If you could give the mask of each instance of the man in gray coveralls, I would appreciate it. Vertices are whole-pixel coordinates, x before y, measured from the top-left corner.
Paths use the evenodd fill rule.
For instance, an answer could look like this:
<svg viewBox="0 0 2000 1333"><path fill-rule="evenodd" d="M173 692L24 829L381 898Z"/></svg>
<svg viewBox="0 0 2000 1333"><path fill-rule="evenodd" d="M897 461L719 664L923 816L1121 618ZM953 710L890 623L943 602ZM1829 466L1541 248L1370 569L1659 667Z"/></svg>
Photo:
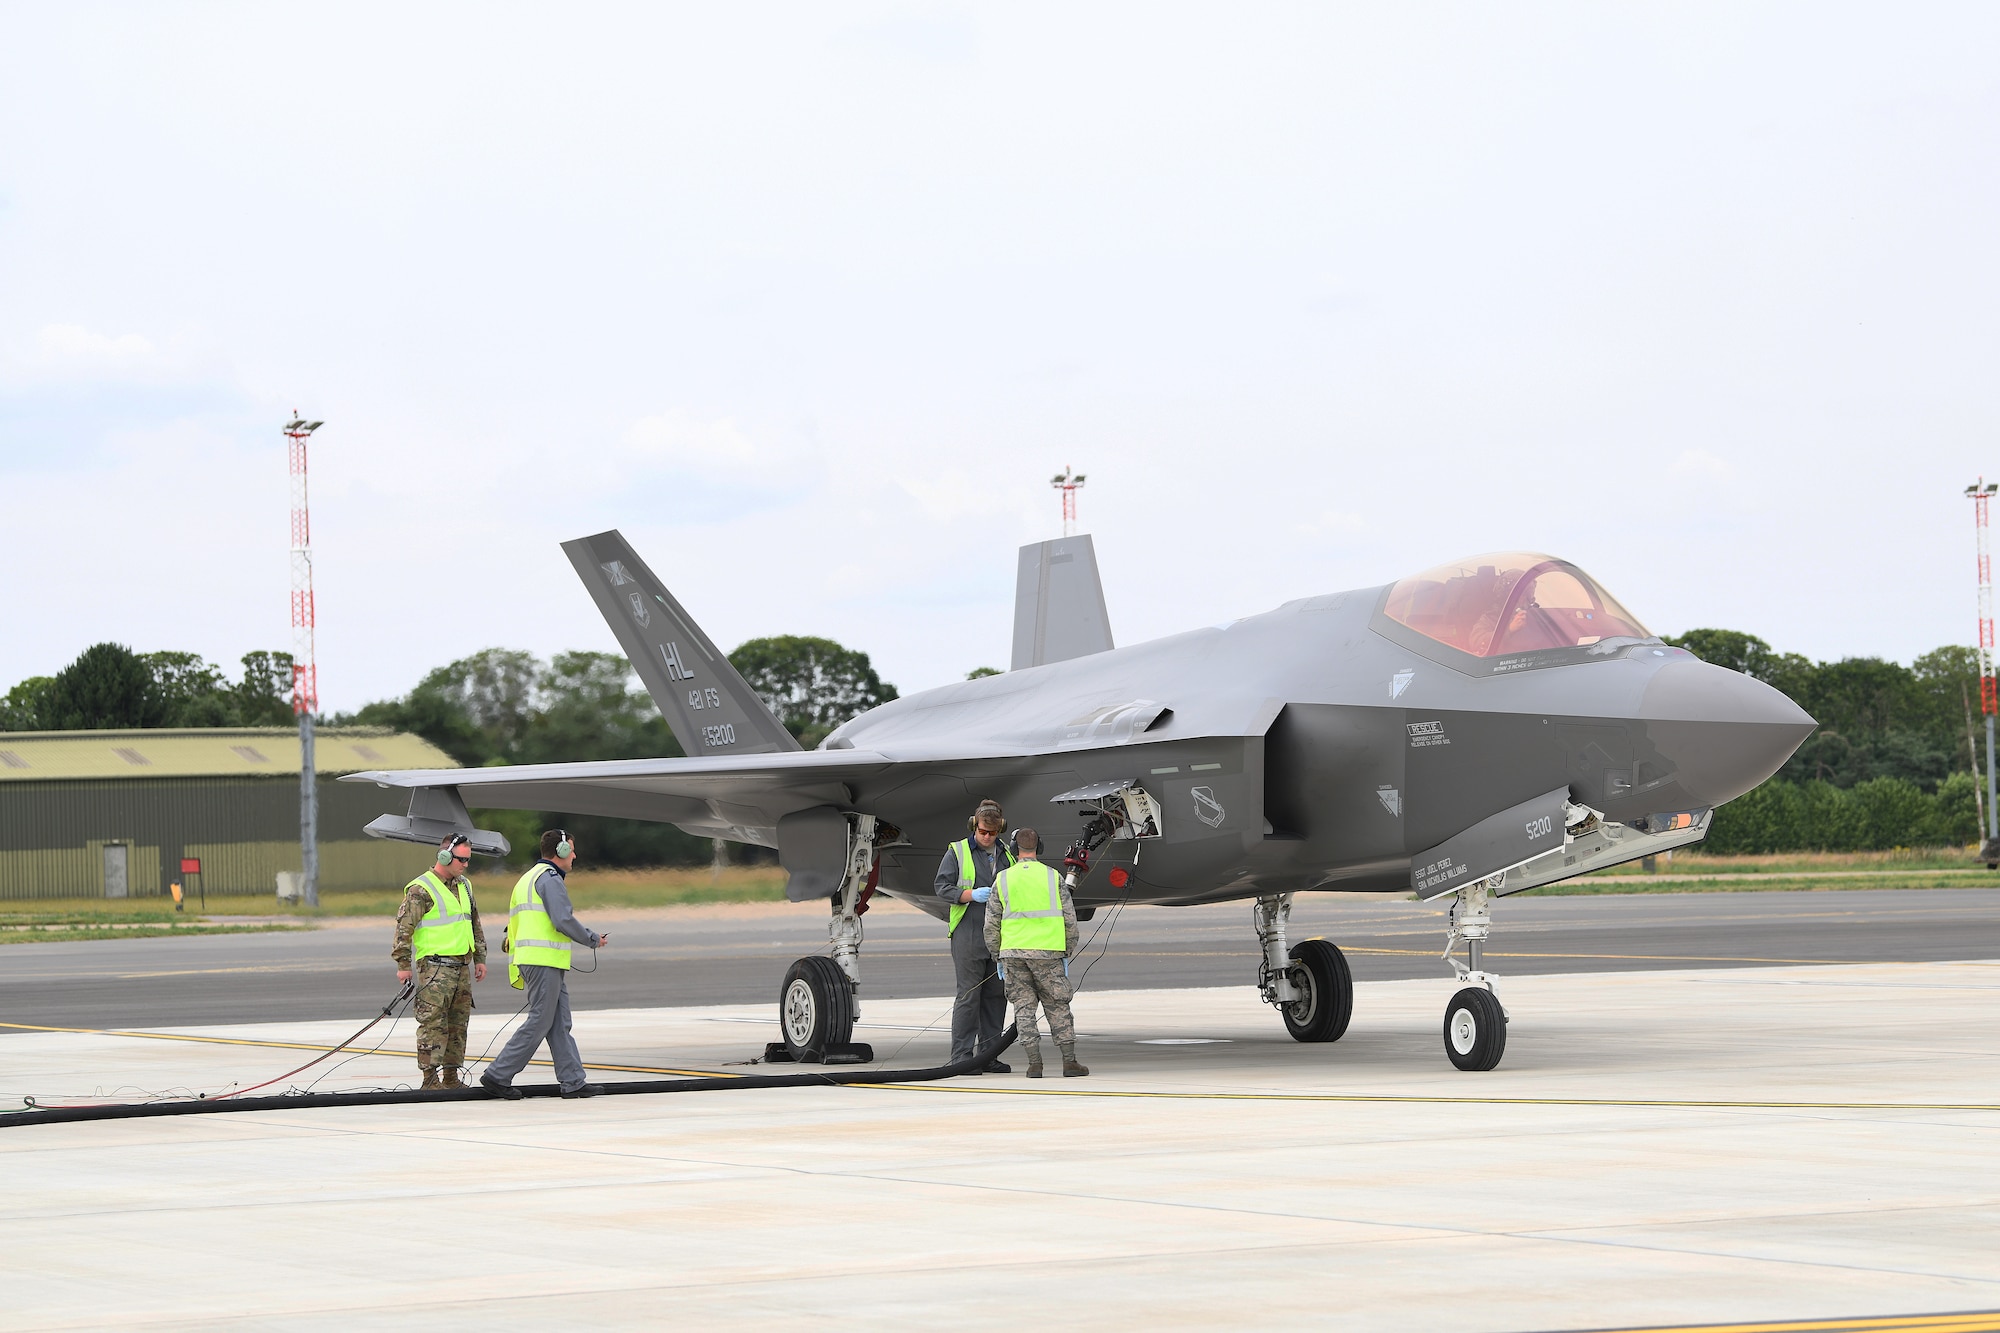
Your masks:
<svg viewBox="0 0 2000 1333"><path fill-rule="evenodd" d="M970 838L950 845L941 861L935 882L936 895L950 903L949 936L955 976L955 1000L953 1008L951 1062L957 1063L997 1044L1005 1019L1005 998L992 957L985 944L985 911L995 878L1015 860L1000 838L1006 824L999 804L984 799L968 822ZM995 1058L973 1073L1008 1073L1009 1067Z"/></svg>
<svg viewBox="0 0 2000 1333"><path fill-rule="evenodd" d="M571 1030L571 1015L566 983L573 943L596 949L608 945L609 933L598 934L576 921L564 881L575 862L576 846L566 830L545 831L540 842L541 859L518 879L511 902L505 947L510 951L510 980L528 994L528 1015L478 1082L492 1095L517 1101L524 1095L511 1084L545 1040L552 1057L562 1098L593 1097L603 1090L588 1082Z"/></svg>

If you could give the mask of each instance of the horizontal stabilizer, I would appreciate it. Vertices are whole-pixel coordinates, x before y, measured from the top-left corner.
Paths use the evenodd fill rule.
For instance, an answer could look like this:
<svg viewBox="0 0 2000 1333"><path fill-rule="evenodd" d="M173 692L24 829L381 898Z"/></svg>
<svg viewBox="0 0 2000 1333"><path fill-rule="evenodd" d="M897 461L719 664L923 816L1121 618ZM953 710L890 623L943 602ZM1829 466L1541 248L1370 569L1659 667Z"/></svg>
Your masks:
<svg viewBox="0 0 2000 1333"><path fill-rule="evenodd" d="M613 530L563 543L563 548L688 758L798 751L802 748L621 535Z"/></svg>
<svg viewBox="0 0 2000 1333"><path fill-rule="evenodd" d="M1020 547L1011 664L1013 671L1112 650L1114 645L1091 536L1078 535Z"/></svg>

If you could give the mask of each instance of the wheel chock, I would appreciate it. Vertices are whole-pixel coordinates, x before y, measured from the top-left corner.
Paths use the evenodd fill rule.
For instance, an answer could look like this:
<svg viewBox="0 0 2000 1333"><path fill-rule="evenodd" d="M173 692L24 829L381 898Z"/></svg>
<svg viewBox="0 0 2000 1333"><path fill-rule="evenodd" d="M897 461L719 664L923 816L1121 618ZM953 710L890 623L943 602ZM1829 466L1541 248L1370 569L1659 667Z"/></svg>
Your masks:
<svg viewBox="0 0 2000 1333"><path fill-rule="evenodd" d="M810 1052L806 1058L794 1056L784 1042L771 1042L766 1045L762 1059L764 1063L819 1063L829 1065L865 1064L874 1062L873 1046L868 1043L841 1043L830 1046L817 1061L810 1060Z"/></svg>

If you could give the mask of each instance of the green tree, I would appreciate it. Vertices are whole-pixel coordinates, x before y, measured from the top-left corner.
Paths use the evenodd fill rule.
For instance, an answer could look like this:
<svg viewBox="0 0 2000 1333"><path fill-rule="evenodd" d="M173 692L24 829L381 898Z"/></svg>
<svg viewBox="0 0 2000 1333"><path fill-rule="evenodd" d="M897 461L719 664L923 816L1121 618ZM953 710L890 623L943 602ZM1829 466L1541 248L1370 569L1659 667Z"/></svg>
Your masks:
<svg viewBox="0 0 2000 1333"><path fill-rule="evenodd" d="M179 651L158 651L140 655L150 673L163 708L162 725L181 728L234 726L239 724L234 702L222 673L198 654Z"/></svg>
<svg viewBox="0 0 2000 1333"><path fill-rule="evenodd" d="M53 683L53 677L30 677L14 686L0 702L0 731L20 732L48 729L47 716L47 696Z"/></svg>
<svg viewBox="0 0 2000 1333"><path fill-rule="evenodd" d="M542 665L526 651L490 648L430 671L404 699L372 703L335 721L392 727L422 736L468 767L514 760L535 712Z"/></svg>
<svg viewBox="0 0 2000 1333"><path fill-rule="evenodd" d="M862 712L898 697L894 686L882 681L865 653L846 648L829 639L806 636L780 636L748 640L729 655L732 664L803 746L812 748L843 723Z"/></svg>
<svg viewBox="0 0 2000 1333"><path fill-rule="evenodd" d="M1737 631L1712 628L1697 628L1679 636L1662 636L1664 642L1688 650L1707 662L1762 679L1767 679L1766 673L1777 656L1766 641L1753 635Z"/></svg>
<svg viewBox="0 0 2000 1333"><path fill-rule="evenodd" d="M682 752L667 724L648 696L634 688L634 672L621 654L581 651L557 654L539 676L536 695L540 701L514 753L519 762L531 763L680 756Z"/></svg>
<svg viewBox="0 0 2000 1333"><path fill-rule="evenodd" d="M49 729L66 730L142 728L162 725L167 713L152 672L145 661L126 646L107 642L92 646L56 675L44 696L45 720Z"/></svg>
<svg viewBox="0 0 2000 1333"><path fill-rule="evenodd" d="M973 669L966 676L966 680L975 680L1002 674L1001 670L987 666L982 666Z"/></svg>
<svg viewBox="0 0 2000 1333"><path fill-rule="evenodd" d="M232 690L234 707L240 726L282 726L291 724L295 716L292 701L294 659L290 653L260 650L247 653L240 659L244 674Z"/></svg>

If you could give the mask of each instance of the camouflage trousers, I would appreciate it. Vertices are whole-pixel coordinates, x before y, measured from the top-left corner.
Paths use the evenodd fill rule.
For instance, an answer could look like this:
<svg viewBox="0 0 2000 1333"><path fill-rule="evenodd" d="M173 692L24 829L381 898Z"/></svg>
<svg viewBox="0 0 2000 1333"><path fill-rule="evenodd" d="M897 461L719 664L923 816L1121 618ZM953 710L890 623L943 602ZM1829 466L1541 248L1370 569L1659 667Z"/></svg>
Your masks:
<svg viewBox="0 0 2000 1333"><path fill-rule="evenodd" d="M458 1067L463 1064L469 1020L473 1006L472 967L469 956L463 965L448 965L431 956L418 960L415 971L415 1013L418 1025L417 1056L420 1067Z"/></svg>
<svg viewBox="0 0 2000 1333"><path fill-rule="evenodd" d="M1014 1007L1018 1042L1025 1057L1032 1063L1040 1063L1038 1034L1036 1024L1038 1006L1045 1009L1051 1036L1060 1048L1072 1048L1076 1039L1071 1007L1072 989L1061 957L1041 958L1012 957L999 960L1004 968L1004 991L1006 1000Z"/></svg>

